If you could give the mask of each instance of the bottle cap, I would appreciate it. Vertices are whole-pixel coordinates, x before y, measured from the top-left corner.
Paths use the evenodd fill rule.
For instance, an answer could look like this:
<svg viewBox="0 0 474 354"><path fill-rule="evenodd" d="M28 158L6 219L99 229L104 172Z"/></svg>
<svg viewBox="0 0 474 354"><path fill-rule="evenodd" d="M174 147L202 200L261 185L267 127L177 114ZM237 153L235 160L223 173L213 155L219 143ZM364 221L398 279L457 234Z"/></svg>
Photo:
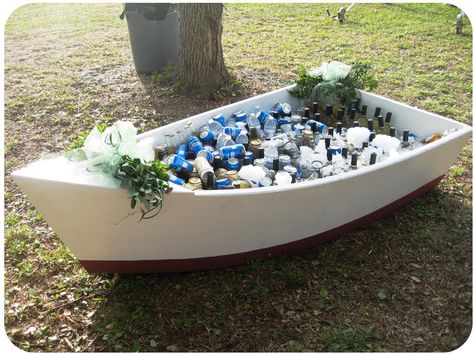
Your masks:
<svg viewBox="0 0 474 354"><path fill-rule="evenodd" d="M314 120L319 121L321 121L321 114L318 112L314 114Z"/></svg>
<svg viewBox="0 0 474 354"><path fill-rule="evenodd" d="M380 115L381 111L381 107L376 107L374 115L374 117L378 117Z"/></svg>
<svg viewBox="0 0 474 354"><path fill-rule="evenodd" d="M213 167L216 168L221 168L222 166L222 159L220 155L215 155L214 158L213 163Z"/></svg>
<svg viewBox="0 0 474 354"><path fill-rule="evenodd" d="M336 127L336 132L339 134L343 133L342 132L342 126L343 126L342 122L337 122Z"/></svg>
<svg viewBox="0 0 474 354"><path fill-rule="evenodd" d="M301 118L301 124L306 125L307 121L308 121L308 117L305 116Z"/></svg>
<svg viewBox="0 0 474 354"><path fill-rule="evenodd" d="M403 133L403 142L408 142L409 135L409 131L408 130L404 130Z"/></svg>
<svg viewBox="0 0 474 354"><path fill-rule="evenodd" d="M333 109L332 105L328 105L330 104L326 105L326 107L325 111L326 115L332 115L333 113Z"/></svg>
<svg viewBox="0 0 474 354"><path fill-rule="evenodd" d="M278 171L279 169L279 160L278 158L274 158L272 164L272 168L274 171Z"/></svg>
<svg viewBox="0 0 474 354"><path fill-rule="evenodd" d="M351 155L351 166L357 166L357 161L358 155L355 153Z"/></svg>
<svg viewBox="0 0 474 354"><path fill-rule="evenodd" d="M355 120L353 124L353 127L360 127L360 122L356 120Z"/></svg>
<svg viewBox="0 0 474 354"><path fill-rule="evenodd" d="M380 115L377 117L378 121L379 127L383 128L384 126L384 119L382 115Z"/></svg>
<svg viewBox="0 0 474 354"><path fill-rule="evenodd" d="M362 105L361 112L361 113L364 117L367 113L367 105Z"/></svg>
<svg viewBox="0 0 474 354"><path fill-rule="evenodd" d="M313 112L313 114L316 114L318 112L319 108L319 103L316 101L315 100L312 104Z"/></svg>
<svg viewBox="0 0 474 354"><path fill-rule="evenodd" d="M331 136L335 135L334 134L334 127L329 127L328 130L328 134Z"/></svg>
<svg viewBox="0 0 474 354"><path fill-rule="evenodd" d="M331 141L331 138L330 137L326 137L325 140L325 145L326 149L328 149L330 145Z"/></svg>
<svg viewBox="0 0 474 354"><path fill-rule="evenodd" d="M250 157L248 156L244 156L243 160L243 164L244 166L249 165L250 165Z"/></svg>
<svg viewBox="0 0 474 354"><path fill-rule="evenodd" d="M347 158L348 149L347 147L343 147L342 150L342 156L345 158Z"/></svg>
<svg viewBox="0 0 474 354"><path fill-rule="evenodd" d="M357 110L356 108L352 108L350 112L350 119L354 120L355 118L355 117Z"/></svg>
<svg viewBox="0 0 474 354"><path fill-rule="evenodd" d="M375 164L377 156L377 154L378 153L375 152L371 153L370 157L370 161L369 164L371 165Z"/></svg>
<svg viewBox="0 0 474 354"><path fill-rule="evenodd" d="M367 121L368 125L368 129L371 131L375 130L374 129L373 124L373 119L368 119Z"/></svg>
<svg viewBox="0 0 474 354"><path fill-rule="evenodd" d="M387 112L385 119L385 123L388 123L389 124L391 120L392 114L392 112Z"/></svg>
<svg viewBox="0 0 474 354"><path fill-rule="evenodd" d="M337 115L337 120L340 121L343 119L344 115L344 109L342 107L338 110Z"/></svg>
<svg viewBox="0 0 474 354"><path fill-rule="evenodd" d="M369 142L372 142L374 139L376 135L376 134L375 132L371 132L369 136Z"/></svg>
<svg viewBox="0 0 474 354"><path fill-rule="evenodd" d="M331 148L327 148L327 159L328 161L332 161L332 150Z"/></svg>
<svg viewBox="0 0 474 354"><path fill-rule="evenodd" d="M311 110L307 107L305 107L304 110L304 118L305 116L308 120L309 119L310 111Z"/></svg>
<svg viewBox="0 0 474 354"><path fill-rule="evenodd" d="M395 137L396 132L396 128L395 127L391 127L390 130L390 135L391 137Z"/></svg>

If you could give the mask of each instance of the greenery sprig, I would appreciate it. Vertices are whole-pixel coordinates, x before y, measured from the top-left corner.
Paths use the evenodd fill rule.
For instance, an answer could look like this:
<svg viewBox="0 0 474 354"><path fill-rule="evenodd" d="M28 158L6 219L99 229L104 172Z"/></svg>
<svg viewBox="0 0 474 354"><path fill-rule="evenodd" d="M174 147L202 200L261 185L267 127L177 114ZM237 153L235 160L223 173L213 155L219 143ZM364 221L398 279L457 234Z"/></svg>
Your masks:
<svg viewBox="0 0 474 354"><path fill-rule="evenodd" d="M172 189L167 182L169 178L167 173L169 166L157 160L150 164L142 163L140 159L131 157L124 155L118 169L115 174L116 178L122 181L122 186L128 189L131 200L131 208L134 209L139 202L142 215L141 219L147 219L156 216L161 210L165 193L169 193Z"/></svg>
<svg viewBox="0 0 474 354"><path fill-rule="evenodd" d="M366 63L355 62L346 76L337 80L329 81L324 80L322 75L311 75L303 66L299 72L299 76L296 81L296 86L289 92L294 96L300 98L311 98L311 100L318 100L323 97L331 97L334 99L338 99L347 104L353 99L358 97L358 90L375 90L378 86L378 82L370 72L371 66Z"/></svg>

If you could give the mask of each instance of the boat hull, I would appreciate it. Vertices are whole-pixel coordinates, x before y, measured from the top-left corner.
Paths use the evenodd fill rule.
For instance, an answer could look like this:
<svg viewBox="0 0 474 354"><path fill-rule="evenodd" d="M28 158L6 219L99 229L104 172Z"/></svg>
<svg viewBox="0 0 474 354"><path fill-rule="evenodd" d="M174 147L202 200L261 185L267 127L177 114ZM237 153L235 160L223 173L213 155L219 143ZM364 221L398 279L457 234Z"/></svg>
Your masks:
<svg viewBox="0 0 474 354"><path fill-rule="evenodd" d="M166 197L161 213L152 219L139 221L140 212L131 213L127 191L116 186L98 183L94 184L56 177L54 173L38 176L33 168L28 167L12 174L16 181L62 240L89 272L167 272L199 270L237 265L253 259L263 258L307 248L326 241L392 211L436 186L470 136L471 128L464 124L375 95L363 93L362 102L372 108L379 106L393 112L392 120L396 126L402 127L422 136L455 128L455 132L444 138L399 156L362 169L322 179L282 186L253 189L192 192L178 186ZM191 120L197 128L218 112L228 115L240 109L249 111L258 105L267 110L275 102L289 102L294 107L302 104L289 95L285 88L195 116L142 134L140 138L153 137L156 144L162 143L164 134L180 128Z"/></svg>

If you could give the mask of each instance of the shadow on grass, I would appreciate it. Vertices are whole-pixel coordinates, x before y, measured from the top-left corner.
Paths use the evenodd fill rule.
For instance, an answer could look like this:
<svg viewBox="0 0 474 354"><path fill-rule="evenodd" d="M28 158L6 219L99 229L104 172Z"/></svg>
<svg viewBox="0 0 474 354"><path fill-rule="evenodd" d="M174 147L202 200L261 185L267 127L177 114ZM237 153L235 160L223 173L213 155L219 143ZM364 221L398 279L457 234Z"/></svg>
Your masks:
<svg viewBox="0 0 474 354"><path fill-rule="evenodd" d="M459 284L470 280L470 275L458 271L457 278L450 275L463 262L469 262L470 252L460 255L459 249L470 249L471 221L470 213L459 198L437 188L383 219L368 224L333 242L305 251L264 261L254 261L240 267L189 273L120 275L110 290L105 301L93 317L100 340L109 350L152 351L178 350L183 351L325 351L413 350L415 344L406 323L415 327L421 324L434 323L426 332L436 331L437 323L430 320L431 299L422 294L423 283L417 284L418 279L433 278L428 286L436 289L438 301L461 301L446 298ZM448 345L435 337L429 347L447 351L463 341L462 333L469 334L467 324ZM456 310L459 306L455 303L449 306L435 309L446 318L465 318L468 314ZM387 332L391 337L391 346L386 343Z"/></svg>

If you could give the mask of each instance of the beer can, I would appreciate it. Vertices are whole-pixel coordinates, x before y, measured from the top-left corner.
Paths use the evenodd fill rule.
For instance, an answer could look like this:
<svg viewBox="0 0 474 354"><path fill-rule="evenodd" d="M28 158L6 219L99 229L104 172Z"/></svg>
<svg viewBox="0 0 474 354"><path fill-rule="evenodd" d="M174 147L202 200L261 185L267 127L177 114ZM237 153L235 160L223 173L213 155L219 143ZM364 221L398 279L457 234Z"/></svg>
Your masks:
<svg viewBox="0 0 474 354"><path fill-rule="evenodd" d="M264 177L258 182L258 186L261 187L265 187L272 186L273 184L273 182L271 178L269 177Z"/></svg>
<svg viewBox="0 0 474 354"><path fill-rule="evenodd" d="M227 161L227 166L228 170L239 170L241 166L241 165L238 159L236 158L229 158Z"/></svg>
<svg viewBox="0 0 474 354"><path fill-rule="evenodd" d="M237 170L228 170L226 174L226 178L232 181L239 180L240 178L240 177Z"/></svg>
<svg viewBox="0 0 474 354"><path fill-rule="evenodd" d="M218 122L223 126L225 125L225 116L222 114L218 114L214 116L213 115L212 119Z"/></svg>
<svg viewBox="0 0 474 354"><path fill-rule="evenodd" d="M186 139L186 143L188 147L194 153L195 157L199 151L204 150L204 147L200 140L196 137L195 136L191 136Z"/></svg>
<svg viewBox="0 0 474 354"><path fill-rule="evenodd" d="M302 138L301 145L304 146L310 146L312 141L314 140L314 135L312 131L310 130L304 130L302 134Z"/></svg>
<svg viewBox="0 0 474 354"><path fill-rule="evenodd" d="M194 177L190 177L188 181L188 183L194 188L191 190L201 190L202 188L202 182L200 178Z"/></svg>
<svg viewBox="0 0 474 354"><path fill-rule="evenodd" d="M283 154L281 155L279 155L279 166L281 170L283 167L291 164L291 159L289 155Z"/></svg>
<svg viewBox="0 0 474 354"><path fill-rule="evenodd" d="M222 178L224 179L220 179L216 180L216 188L219 189L223 189L227 186L229 186L231 185L230 181L226 178Z"/></svg>
<svg viewBox="0 0 474 354"><path fill-rule="evenodd" d="M239 135L242 130L241 128L235 127L224 127L224 133L228 134L229 135L234 139Z"/></svg>
<svg viewBox="0 0 474 354"><path fill-rule="evenodd" d="M254 162L254 153L251 151L246 151L244 155L244 159L247 158L250 160L250 164L253 164Z"/></svg>
<svg viewBox="0 0 474 354"><path fill-rule="evenodd" d="M287 103L278 103L273 107L273 111L274 110L281 115L286 116L291 115L291 106Z"/></svg>
<svg viewBox="0 0 474 354"><path fill-rule="evenodd" d="M176 172L181 173L179 172L184 172L191 173L193 169L193 164L180 157L175 154L171 155L170 155L167 162L171 169Z"/></svg>
<svg viewBox="0 0 474 354"><path fill-rule="evenodd" d="M180 178L169 172L167 173L169 177L169 182L171 182L175 184L183 186L185 183L184 179Z"/></svg>
<svg viewBox="0 0 474 354"><path fill-rule="evenodd" d="M247 114L245 112L241 111L238 111L233 113L233 116L235 120L235 122L245 122L247 118Z"/></svg>
<svg viewBox="0 0 474 354"><path fill-rule="evenodd" d="M224 160L234 157L239 158L243 157L243 156L245 152L245 147L241 144L234 144L236 145L231 145L222 147L219 151L221 156Z"/></svg>
<svg viewBox="0 0 474 354"><path fill-rule="evenodd" d="M297 169L296 167L291 165L286 165L288 166L284 166L283 170L287 172L291 175L292 179L292 183L294 183L296 181L297 173Z"/></svg>
<svg viewBox="0 0 474 354"><path fill-rule="evenodd" d="M205 144L207 144L211 143L214 138L214 134L211 131L207 130L208 131L202 131L199 136L200 140Z"/></svg>
<svg viewBox="0 0 474 354"><path fill-rule="evenodd" d="M179 145L176 151L176 155L184 159L186 159L188 152L187 148L185 144L180 144L182 145Z"/></svg>
<svg viewBox="0 0 474 354"><path fill-rule="evenodd" d="M270 114L266 111L262 110L258 110L255 115L256 118L260 121L261 125L264 125L266 121Z"/></svg>
<svg viewBox="0 0 474 354"><path fill-rule="evenodd" d="M201 156L205 158L211 164L213 163L214 159L214 154L208 150L205 149L198 152L197 157Z"/></svg>
<svg viewBox="0 0 474 354"><path fill-rule="evenodd" d="M155 156L155 160L158 160L163 161L165 157L167 154L167 146L166 144L162 144L160 145L159 145L154 148Z"/></svg>
<svg viewBox="0 0 474 354"><path fill-rule="evenodd" d="M255 140L251 140L249 144L249 148L250 152L252 152L254 156L258 156L258 151L261 146L261 140L257 139L253 139Z"/></svg>
<svg viewBox="0 0 474 354"><path fill-rule="evenodd" d="M217 168L215 171L216 177L217 179L221 179L226 178L226 175L228 171L226 169L222 168Z"/></svg>

